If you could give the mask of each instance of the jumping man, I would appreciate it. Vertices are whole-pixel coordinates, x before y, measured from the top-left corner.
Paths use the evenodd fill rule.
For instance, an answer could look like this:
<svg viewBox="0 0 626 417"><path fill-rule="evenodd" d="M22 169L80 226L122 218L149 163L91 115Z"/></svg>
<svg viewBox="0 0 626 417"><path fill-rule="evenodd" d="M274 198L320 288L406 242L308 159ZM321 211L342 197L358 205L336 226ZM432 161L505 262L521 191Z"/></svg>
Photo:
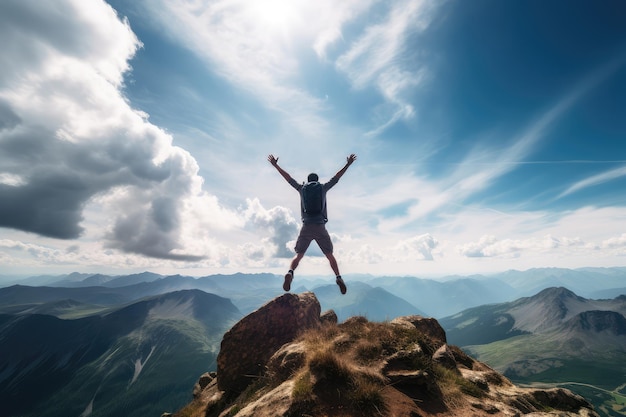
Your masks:
<svg viewBox="0 0 626 417"><path fill-rule="evenodd" d="M327 220L326 192L336 184L356 158L355 154L348 155L346 165L334 175L331 180L323 184L319 183L318 175L314 173L308 174L307 184L300 184L278 165L278 158L270 154L267 159L290 185L298 191L300 195L301 216L303 224L296 242L295 248L296 256L291 260L290 268L284 279L283 289L289 292L294 275L294 272L309 246L312 240L316 241L321 250L327 258L336 277L336 282L342 294L346 294L347 288L340 274L337 262L333 254L333 245L328 232L325 227Z"/></svg>

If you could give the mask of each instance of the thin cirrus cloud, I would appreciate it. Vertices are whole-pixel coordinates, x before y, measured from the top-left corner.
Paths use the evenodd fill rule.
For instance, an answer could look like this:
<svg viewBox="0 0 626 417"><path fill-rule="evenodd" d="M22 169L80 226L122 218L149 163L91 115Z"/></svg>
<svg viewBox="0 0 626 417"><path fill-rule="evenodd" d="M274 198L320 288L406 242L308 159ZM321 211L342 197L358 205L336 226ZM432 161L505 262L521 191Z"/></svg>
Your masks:
<svg viewBox="0 0 626 417"><path fill-rule="evenodd" d="M567 95L526 127L519 134L514 134L512 144L499 151L479 144L470 152L454 171L431 185L418 187L423 197L407 211L407 216L390 220L386 228L401 228L418 219L440 210L456 210L462 202L476 193L482 192L489 187L502 176L515 169L517 164L510 162L525 160L535 149L548 132L549 128L575 103L574 97L581 97L581 91L579 87L572 93ZM423 194L430 191L429 195Z"/></svg>
<svg viewBox="0 0 626 417"><path fill-rule="evenodd" d="M510 135L513 139L511 145L498 150L485 145L477 145L458 165L456 169L436 181L416 178L410 180L399 188L419 190L419 199L408 207L404 215L382 218L379 224L379 230L390 233L418 227L423 231L426 227L437 238L439 250L445 246L447 238L468 242L458 244L450 250L466 258L507 258L516 257L523 253L541 253L556 252L583 253L595 245L585 242L578 236L586 236L589 240L595 233L583 229L568 221L566 227L558 221L558 217L586 219L584 224L595 224L599 230L607 230L600 219L608 215L607 220L621 217L613 212L603 214L596 210L585 210L573 213L541 213L526 219L524 225L518 222L517 216L530 217L526 214L513 212L511 216L497 215L499 227L490 227L495 217L475 216L473 207L467 207L463 204L474 195L489 189L500 178L516 169L521 164L525 164L542 145L542 141L550 137L552 128L560 122L577 103L584 99L587 94L611 76L619 67L620 60L611 60L589 74L545 111L538 116L518 133ZM622 167L576 182L557 198L626 175L626 170ZM478 241L473 241L467 224L480 224L482 228L503 236L518 236L514 238L499 238L494 235L486 235ZM393 202L397 195L406 196L389 186L382 189L379 200ZM450 216L465 218L465 223L454 226L455 234L450 236L449 230L455 222L450 222ZM543 237L525 237L519 232L524 229L530 232L544 230ZM433 221L432 215L439 219ZM473 233L482 233L478 229Z"/></svg>
<svg viewBox="0 0 626 417"><path fill-rule="evenodd" d="M446 195L452 196L456 199L468 197L474 193L484 190L500 177L517 168L519 162L527 160L541 145L541 140L550 135L550 129L587 94L613 74L621 66L622 60L613 60L595 70L584 78L569 92L527 126L520 133L515 135L511 145L500 152L491 149L477 148L466 157L459 167L445 182L449 184ZM559 196L564 196L581 188L626 175L623 167L588 179L574 185Z"/></svg>
<svg viewBox="0 0 626 417"><path fill-rule="evenodd" d="M564 191L557 196L557 199L562 198L569 195L580 191L584 189L602 184L622 177L626 176L626 165L618 168L612 169L589 177L579 181L575 183L570 186Z"/></svg>
<svg viewBox="0 0 626 417"><path fill-rule="evenodd" d="M412 91L425 81L427 77L427 63L423 62L417 63L413 62L413 68L406 68L402 66L400 56L406 52L408 37L416 32L423 32L428 26L437 9L428 1L403 1L391 4L387 19L378 24L370 26L336 62L337 69L346 74L354 88L359 89L371 86L375 87L392 107L386 121L368 132L368 136L377 136L390 126L402 119L410 119L415 113L414 107L402 96L408 91ZM414 65L418 64L417 70Z"/></svg>
<svg viewBox="0 0 626 417"><path fill-rule="evenodd" d="M293 45L286 41L282 42L277 41L277 36L269 36L271 25L264 25L262 17L272 19L272 10L260 14L262 8L254 2L238 1L222 1L195 3L173 0L159 0L156 8L153 2L145 3L145 11L183 45L207 62L212 70L235 85L255 94L268 105L283 108L286 103L297 103L304 108L314 108L318 105L315 99L290 86L290 79L297 71L300 64L294 55ZM284 30L293 31L305 27L296 22L305 18L301 8L291 5L287 2L275 1L272 9L283 7L294 12L286 12L285 21L273 23L284 25Z"/></svg>
<svg viewBox="0 0 626 417"><path fill-rule="evenodd" d="M353 40L345 39L342 26L357 19L371 8L383 4L375 1L317 2L313 3L298 1L293 2L275 1L259 6L254 2L236 1L219 1L194 4L175 0L159 0L158 8L146 3L145 10L174 37L207 62L211 69L237 86L254 94L267 105L284 111L306 113L320 123L325 122L316 115L323 107L323 100L308 93L298 84L300 74L306 64L299 50L302 45L313 50L320 59L330 59L328 49L340 42L342 51L335 61L336 69L347 76L354 88L375 87L387 101L397 107L391 117L395 119L412 117L413 108L402 96L402 92L419 85L424 78L424 72L408 70L397 65L399 55L405 52L407 38L415 31L423 31L436 10L432 2L411 0L391 3L384 22L368 27L363 33L352 34Z"/></svg>

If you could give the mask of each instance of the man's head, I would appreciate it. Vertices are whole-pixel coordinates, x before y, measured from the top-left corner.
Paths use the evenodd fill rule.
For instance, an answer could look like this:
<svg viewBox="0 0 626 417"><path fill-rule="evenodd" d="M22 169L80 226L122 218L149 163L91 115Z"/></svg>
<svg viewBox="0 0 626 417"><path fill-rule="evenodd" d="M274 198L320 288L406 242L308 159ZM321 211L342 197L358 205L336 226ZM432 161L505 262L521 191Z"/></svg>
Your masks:
<svg viewBox="0 0 626 417"><path fill-rule="evenodd" d="M315 173L310 173L307 178L307 181L310 182L314 181L318 181L319 179L318 175Z"/></svg>

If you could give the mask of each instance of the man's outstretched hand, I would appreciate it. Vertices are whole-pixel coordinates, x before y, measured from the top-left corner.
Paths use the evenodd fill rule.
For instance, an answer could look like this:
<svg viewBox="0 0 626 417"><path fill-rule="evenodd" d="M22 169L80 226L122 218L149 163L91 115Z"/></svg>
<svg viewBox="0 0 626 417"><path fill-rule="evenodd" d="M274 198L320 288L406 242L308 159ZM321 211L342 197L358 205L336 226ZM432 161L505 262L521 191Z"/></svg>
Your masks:
<svg viewBox="0 0 626 417"><path fill-rule="evenodd" d="M278 158L273 155L274 154L269 154L267 158L267 160L271 163L286 181L289 182L293 181L290 175L283 169L278 165Z"/></svg>
<svg viewBox="0 0 626 417"><path fill-rule="evenodd" d="M357 159L357 156L354 154L352 154L347 157L347 164L350 165Z"/></svg>
<svg viewBox="0 0 626 417"><path fill-rule="evenodd" d="M268 155L267 160L274 166L276 166L278 162L278 158L276 156L275 158L273 154L269 154L271 155Z"/></svg>

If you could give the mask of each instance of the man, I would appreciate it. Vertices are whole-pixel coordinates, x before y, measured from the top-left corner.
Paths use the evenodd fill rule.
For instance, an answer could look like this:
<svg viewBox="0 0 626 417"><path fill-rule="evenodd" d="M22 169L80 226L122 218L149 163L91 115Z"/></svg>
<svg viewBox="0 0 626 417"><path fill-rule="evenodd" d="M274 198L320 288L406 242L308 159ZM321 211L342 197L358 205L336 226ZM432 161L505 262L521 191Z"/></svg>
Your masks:
<svg viewBox="0 0 626 417"><path fill-rule="evenodd" d="M270 154L267 159L277 170L288 183L300 193L301 207L301 216L303 224L296 242L295 248L296 256L291 260L290 268L284 279L283 289L289 292L294 275L294 272L309 246L312 240L316 241L321 250L327 258L333 271L336 276L336 282L342 294L345 294L347 290L346 286L340 274L337 262L333 254L333 245L330 237L325 227L327 220L326 192L336 184L356 158L355 154L348 155L346 165L339 171L335 175L330 181L319 186L317 183L319 179L317 174L313 173L309 174L307 180L308 184L300 184L278 165L278 158ZM307 196L305 187L309 185L318 186L321 190L321 210L307 209Z"/></svg>

